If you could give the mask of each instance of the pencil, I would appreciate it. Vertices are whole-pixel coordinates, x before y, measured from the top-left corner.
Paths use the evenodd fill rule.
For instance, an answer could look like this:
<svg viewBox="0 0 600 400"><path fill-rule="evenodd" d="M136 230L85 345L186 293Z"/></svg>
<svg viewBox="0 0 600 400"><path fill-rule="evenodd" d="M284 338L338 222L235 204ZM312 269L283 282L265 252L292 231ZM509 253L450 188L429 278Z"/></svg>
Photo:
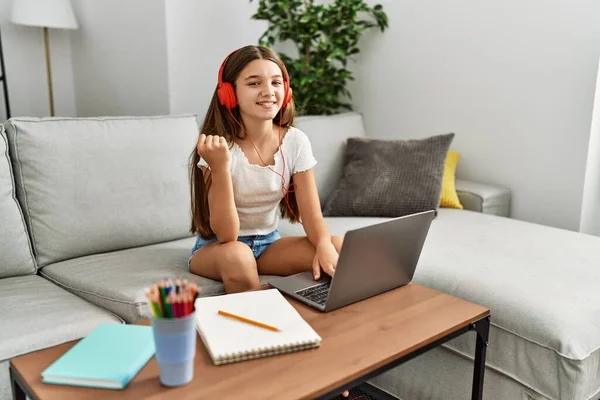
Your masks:
<svg viewBox="0 0 600 400"><path fill-rule="evenodd" d="M155 295L152 290L146 290L146 295L149 300L151 306L152 312L152 313L155 317L160 318L162 313L161 314L159 303Z"/></svg>
<svg viewBox="0 0 600 400"><path fill-rule="evenodd" d="M166 302L170 305L171 309L171 317L174 318L178 318L180 317L175 295L174 291L167 297Z"/></svg>
<svg viewBox="0 0 600 400"><path fill-rule="evenodd" d="M157 316L161 318L164 316L163 305L161 301L160 294L157 288L156 287L152 294L152 298L155 305L156 303L157 312Z"/></svg>
<svg viewBox="0 0 600 400"><path fill-rule="evenodd" d="M263 328L274 331L279 331L279 329L273 326L269 325L256 321L240 316L233 314L220 310L219 309L218 314L228 317L257 326Z"/></svg>

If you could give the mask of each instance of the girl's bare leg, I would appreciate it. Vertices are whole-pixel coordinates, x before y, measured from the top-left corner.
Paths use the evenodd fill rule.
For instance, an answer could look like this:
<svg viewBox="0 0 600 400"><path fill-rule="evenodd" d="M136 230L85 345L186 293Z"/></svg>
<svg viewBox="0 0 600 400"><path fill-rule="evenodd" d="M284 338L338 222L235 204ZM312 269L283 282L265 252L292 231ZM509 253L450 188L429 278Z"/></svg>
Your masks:
<svg viewBox="0 0 600 400"><path fill-rule="evenodd" d="M285 276L307 271L312 271L312 263L316 252L315 248L306 236L293 236L280 238L269 246L261 255L257 260L258 272L262 275L278 275ZM343 238L336 236L332 236L332 243L339 254L342 244Z"/></svg>
<svg viewBox="0 0 600 400"><path fill-rule="evenodd" d="M258 289L260 288L260 284L256 261L253 253L249 246L241 242L236 241L222 244L217 242L207 244L196 251L190 262L190 271L195 274L208 278L222 281L227 293L232 293Z"/></svg>

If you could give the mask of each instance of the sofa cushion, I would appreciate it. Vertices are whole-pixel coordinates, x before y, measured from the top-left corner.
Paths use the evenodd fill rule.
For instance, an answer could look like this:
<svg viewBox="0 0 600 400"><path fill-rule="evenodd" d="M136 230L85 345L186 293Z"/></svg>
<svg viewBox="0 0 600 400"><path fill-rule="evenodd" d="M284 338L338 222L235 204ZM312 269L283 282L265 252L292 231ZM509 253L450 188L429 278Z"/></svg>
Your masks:
<svg viewBox="0 0 600 400"><path fill-rule="evenodd" d="M17 200L14 183L12 169L8 152L8 144L3 125L0 125L0 214L1 218L0 239L0 278L30 274L34 274L36 269L23 214Z"/></svg>
<svg viewBox="0 0 600 400"><path fill-rule="evenodd" d="M93 305L53 284L39 275L5 278L0 280L0 292L2 296L0 303L0 320L2 324L0 331L0 361L83 337L93 330L99 324L105 322L123 323L123 321L114 315Z"/></svg>
<svg viewBox="0 0 600 400"><path fill-rule="evenodd" d="M456 189L456 168L461 155L459 152L450 150L446 157L444 169L440 201L440 207L464 209L464 208L459 199Z"/></svg>
<svg viewBox="0 0 600 400"><path fill-rule="evenodd" d="M6 124L18 195L23 205L39 266L75 257L172 240L189 236L190 220L190 203L188 169L188 157L194 149L198 134L196 116L178 116L134 118L130 117L85 118L11 118Z"/></svg>
<svg viewBox="0 0 600 400"><path fill-rule="evenodd" d="M471 398L471 394L473 378L473 361L442 346L438 346L403 364L371 379L369 383L400 399L437 400L466 400ZM482 398L486 400L549 400L549 398L511 378L500 372L496 371L488 366L485 371ZM476 336L472 333L467 335L474 342Z"/></svg>
<svg viewBox="0 0 600 400"><path fill-rule="evenodd" d="M295 119L295 126L303 131L311 141L313 153L318 163L314 168L316 184L322 206L324 206L331 193L337 186L342 175L344 151L347 139L353 137L366 137L362 115L355 112L349 112L328 116L303 116Z"/></svg>
<svg viewBox="0 0 600 400"><path fill-rule="evenodd" d="M343 237L347 231L361 228L367 226L388 221L389 221L389 218L352 217L325 217L324 220L328 227L332 235ZM293 224L286 220L281 220L279 224L279 229L281 236L306 236L302 225L298 224Z"/></svg>
<svg viewBox="0 0 600 400"><path fill-rule="evenodd" d="M433 222L419 261L414 280L419 283L490 308L492 321L486 365L553 399L580 399L597 398L600 391L600 290L600 238L579 233L491 215L455 209L440 209L438 216ZM472 358L474 353L474 341L471 335L463 335L446 345L452 350Z"/></svg>
<svg viewBox="0 0 600 400"><path fill-rule="evenodd" d="M506 187L495 184L483 183L479 182L456 179L455 184L457 194L464 209L502 216L509 217L510 209L511 191Z"/></svg>
<svg viewBox="0 0 600 400"><path fill-rule="evenodd" d="M10 377L9 368L10 363L8 359L4 361L0 361L0 399L13 399L13 396Z"/></svg>
<svg viewBox="0 0 600 400"><path fill-rule="evenodd" d="M85 299L120 316L129 323L150 317L151 313L145 293L146 289L164 278L185 279L197 282L200 287L199 296L206 296L224 294L223 283L191 274L188 269L188 261L196 238L187 238L181 240L101 254L92 255L48 265L39 272L46 278ZM264 283L273 277L265 276L261 278Z"/></svg>
<svg viewBox="0 0 600 400"><path fill-rule="evenodd" d="M383 140L356 138L349 139L346 148L343 176L338 186L329 199L323 213L327 216L397 217L439 208L445 160L454 135L450 133L421 139L407 140Z"/></svg>

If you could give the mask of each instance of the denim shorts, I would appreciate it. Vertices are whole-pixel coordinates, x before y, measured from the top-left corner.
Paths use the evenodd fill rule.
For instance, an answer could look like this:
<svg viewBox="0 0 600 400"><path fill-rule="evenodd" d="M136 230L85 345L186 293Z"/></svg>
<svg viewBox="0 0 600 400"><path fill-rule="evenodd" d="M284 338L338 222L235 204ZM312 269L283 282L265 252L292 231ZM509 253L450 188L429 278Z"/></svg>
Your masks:
<svg viewBox="0 0 600 400"><path fill-rule="evenodd" d="M276 229L272 232L265 235L260 235L238 236L237 241L244 243L250 247L254 255L255 259L258 259L259 257L268 247L270 245L281 237L278 229ZM211 243L216 242L218 238L214 237L206 240L199 235L197 235L196 242L192 250L190 258L194 255L196 251L205 245Z"/></svg>

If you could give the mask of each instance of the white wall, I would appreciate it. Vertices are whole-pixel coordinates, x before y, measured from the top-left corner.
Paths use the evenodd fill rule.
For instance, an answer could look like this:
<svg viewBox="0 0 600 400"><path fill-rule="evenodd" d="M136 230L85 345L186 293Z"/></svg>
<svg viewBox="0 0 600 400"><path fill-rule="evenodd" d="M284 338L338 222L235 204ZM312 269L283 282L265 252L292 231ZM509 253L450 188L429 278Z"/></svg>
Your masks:
<svg viewBox="0 0 600 400"><path fill-rule="evenodd" d="M267 22L249 19L258 7L258 0L252 2L235 0L213 0L198 2L183 0L167 0L166 4L168 64L169 79L170 111L174 113L194 113L203 118L217 83L218 70L224 58L233 50L248 44L256 44L260 36L267 27ZM206 5L210 1L210 8Z"/></svg>
<svg viewBox="0 0 600 400"><path fill-rule="evenodd" d="M364 113L368 134L386 138L422 137L451 131L456 133L452 148L463 153L457 172L460 177L505 185L512 189L512 217L573 230L578 230L598 57L600 52L600 3L596 0L521 1L483 2L476 0L460 0L441 2L437 0L403 1L380 0L390 18L390 29L383 33L370 33L363 43L355 65L356 81L352 88L356 109Z"/></svg>
<svg viewBox="0 0 600 400"><path fill-rule="evenodd" d="M169 113L169 94L167 74L166 32L165 23L165 0L77 0L72 2L80 27L72 36L73 62L77 103L77 115L82 116L123 115L152 115Z"/></svg>
<svg viewBox="0 0 600 400"><path fill-rule="evenodd" d="M584 185L580 227L580 232L596 235L600 237L600 68L599 66L597 78L591 127Z"/></svg>
<svg viewBox="0 0 600 400"><path fill-rule="evenodd" d="M17 25L12 24L10 20L11 0L0 0L0 25L2 32L2 42L11 111L12 116L27 116L44 117L50 114L44 42L41 28ZM76 116L74 93L70 37L71 31L66 30L50 29L49 33L54 92L55 114L59 116ZM0 89L0 120L5 121L6 115L2 92Z"/></svg>

